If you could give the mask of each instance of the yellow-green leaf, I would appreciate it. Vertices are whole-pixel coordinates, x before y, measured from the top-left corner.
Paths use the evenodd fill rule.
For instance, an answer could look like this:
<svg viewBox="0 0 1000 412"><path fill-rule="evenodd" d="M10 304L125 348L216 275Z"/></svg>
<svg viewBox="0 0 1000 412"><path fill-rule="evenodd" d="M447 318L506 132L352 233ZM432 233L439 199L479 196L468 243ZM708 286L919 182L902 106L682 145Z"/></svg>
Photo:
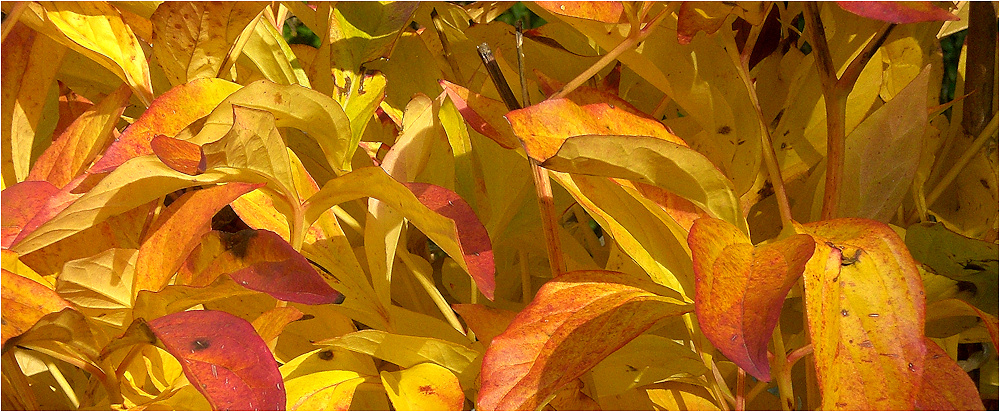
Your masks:
<svg viewBox="0 0 1000 412"><path fill-rule="evenodd" d="M56 291L64 298L75 305L83 314L108 330L111 336L120 335L132 320L131 314L133 305L132 286L136 276L135 267L137 251L133 249L110 249L92 257L66 262L56 284Z"/></svg>
<svg viewBox="0 0 1000 412"><path fill-rule="evenodd" d="M433 363L423 363L395 372L382 371L380 375L382 382L393 405L396 410L417 411L433 411L462 410L465 398L458 380L452 372L445 368Z"/></svg>

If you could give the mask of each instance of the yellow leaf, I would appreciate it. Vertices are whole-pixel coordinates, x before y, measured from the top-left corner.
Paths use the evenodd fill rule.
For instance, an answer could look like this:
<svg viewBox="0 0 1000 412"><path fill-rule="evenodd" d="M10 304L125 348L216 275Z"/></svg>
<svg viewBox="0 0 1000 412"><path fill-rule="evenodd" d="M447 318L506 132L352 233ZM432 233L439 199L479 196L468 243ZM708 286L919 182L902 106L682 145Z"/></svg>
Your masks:
<svg viewBox="0 0 1000 412"><path fill-rule="evenodd" d="M395 372L382 371L380 377L395 410L405 411L433 411L462 410L464 405L465 397L457 379L453 373L447 369L432 363L423 363Z"/></svg>
<svg viewBox="0 0 1000 412"><path fill-rule="evenodd" d="M258 18L239 57L240 64L249 67L254 67L264 78L276 83L284 85L295 84L310 88L309 80L295 55L282 36L268 19Z"/></svg>
<svg viewBox="0 0 1000 412"><path fill-rule="evenodd" d="M288 410L348 410L358 385L365 381L366 377L376 372L369 359L367 367L362 363L359 356L344 349L336 348L332 349L317 349L299 356L278 368L284 378Z"/></svg>
<svg viewBox="0 0 1000 412"><path fill-rule="evenodd" d="M44 316L71 306L56 293L51 287L20 275L10 272L5 268L2 275L3 301L3 317L2 340L4 345L10 339L23 333L29 329Z"/></svg>
<svg viewBox="0 0 1000 412"><path fill-rule="evenodd" d="M44 126L42 120L46 103L55 83L53 81L67 49L54 41L22 25L17 25L3 41L2 52L4 57L2 61L2 133L3 181L6 188L24 180L29 174L34 146L44 142L47 146L52 129Z"/></svg>
<svg viewBox="0 0 1000 412"><path fill-rule="evenodd" d="M689 348L671 339L660 336L647 334L639 336L606 358L593 368L594 396L601 397L617 395L638 387L678 377L699 376L707 371L702 359Z"/></svg>
<svg viewBox="0 0 1000 412"><path fill-rule="evenodd" d="M822 409L912 409L922 380L926 350L924 342L924 319L925 307L923 286L914 262L902 241L894 231L882 223L863 219L837 219L798 226L795 231L813 236L816 241L815 253L807 264L804 276L806 310L809 321L809 331L815 354L817 378L822 395Z"/></svg>
<svg viewBox="0 0 1000 412"><path fill-rule="evenodd" d="M295 190L288 154L276 127L275 116L268 111L233 105L233 125L231 130L219 140L202 146L207 162L207 168L228 167L250 170L259 174L269 182L270 189L284 195L285 201L291 204L298 202L299 197Z"/></svg>
<svg viewBox="0 0 1000 412"><path fill-rule="evenodd" d="M55 290L63 297L74 304L85 315L103 327L109 336L116 336L121 334L132 320L131 314L133 305L132 285L136 277L135 266L138 251L132 249L108 249L107 251L91 257L67 262L59 276Z"/></svg>
<svg viewBox="0 0 1000 412"><path fill-rule="evenodd" d="M89 57L115 73L123 80L130 85L142 102L147 106L154 100L148 64L144 53L132 30L123 20L119 11L106 2L41 2L45 18L61 35L52 36L55 40Z"/></svg>
<svg viewBox="0 0 1000 412"><path fill-rule="evenodd" d="M264 8L265 2L230 2L220 3L198 2L167 2L157 7L151 17L153 28L153 48L158 60L171 84L177 86L198 78L209 78L218 77L226 60L236 56L230 57L234 44L244 30Z"/></svg>

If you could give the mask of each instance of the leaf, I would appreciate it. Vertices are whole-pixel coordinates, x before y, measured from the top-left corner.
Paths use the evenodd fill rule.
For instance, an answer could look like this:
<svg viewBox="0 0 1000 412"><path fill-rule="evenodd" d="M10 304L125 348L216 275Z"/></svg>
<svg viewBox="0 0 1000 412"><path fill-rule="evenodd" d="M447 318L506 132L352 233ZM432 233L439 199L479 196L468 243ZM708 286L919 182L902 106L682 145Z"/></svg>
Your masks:
<svg viewBox="0 0 1000 412"><path fill-rule="evenodd" d="M59 2L41 2L47 21L54 25L56 29L64 35L66 39L58 38L54 39L92 59L113 72L130 85L142 102L148 106L154 100L148 64L144 53L130 26L123 21L120 12L108 3L100 2L67 3Z"/></svg>
<svg viewBox="0 0 1000 412"><path fill-rule="evenodd" d="M228 96L239 89L239 85L220 79L196 79L189 83L176 86L156 98L135 122L127 128L117 140L105 151L104 156L90 168L90 173L102 173L109 172L132 158L153 153L149 143L155 136L162 134L172 138L191 123L207 115Z"/></svg>
<svg viewBox="0 0 1000 412"><path fill-rule="evenodd" d="M363 63L369 62L381 57L389 57L389 53L419 4L418 2L396 2L390 3L361 2L357 3L344 3L336 5L334 17L330 22L331 61L339 68L356 72Z"/></svg>
<svg viewBox="0 0 1000 412"><path fill-rule="evenodd" d="M270 20L265 18L258 18L250 32L248 38L239 58L239 64L255 68L264 78L279 84L289 85L295 84L310 88L309 80L292 50Z"/></svg>
<svg viewBox="0 0 1000 412"><path fill-rule="evenodd" d="M603 271L580 271L566 273L545 284L538 292L532 302L515 319L504 333L494 338L483 360L482 383L476 404L478 410L531 410L539 407L560 388L578 377L661 319L689 312L691 308L677 297L669 297L652 292L656 291L672 296L678 296L650 282L630 278L625 274Z"/></svg>
<svg viewBox="0 0 1000 412"><path fill-rule="evenodd" d="M0 222L2 222L2 245L4 249L10 248L14 241L25 227L32 219L47 203L60 190L47 181L24 181L9 187L0 192L0 204L2 208L2 214L0 214Z"/></svg>
<svg viewBox="0 0 1000 412"><path fill-rule="evenodd" d="M293 127L306 133L309 137L317 142L329 164L336 169L350 170L350 163L355 147L350 146L351 127L349 119L338 103L331 98L316 91L297 85L280 85L264 80L258 80L244 87L217 105L207 118L201 131L190 139L192 143L203 144L216 141L230 131L233 125L233 105L272 112L277 127Z"/></svg>
<svg viewBox="0 0 1000 412"><path fill-rule="evenodd" d="M731 183L706 157L691 149L670 141L649 137L588 135L572 137L566 140L553 155L542 163L543 167L562 172L623 178L660 187L684 198L706 211L713 217L727 221L747 233L747 226Z"/></svg>
<svg viewBox="0 0 1000 412"><path fill-rule="evenodd" d="M1000 247L995 243L969 238L948 230L943 223L935 224L916 224L907 228L905 239L906 245L913 257L927 268L935 273L960 282L966 282L964 289L972 289L972 296L960 296L963 300L988 313L997 316L997 285L996 274L999 270L997 258Z"/></svg>
<svg viewBox="0 0 1000 412"><path fill-rule="evenodd" d="M257 182L261 181L252 174L236 170L212 171L196 176L189 176L171 169L158 160L155 156L145 156L127 162L102 180L89 191L29 234L16 241L11 250L23 255L34 251L89 228L109 218L151 201L178 189L200 185L230 181Z"/></svg>
<svg viewBox="0 0 1000 412"><path fill-rule="evenodd" d="M58 311L45 314L34 323L28 330L17 336L9 338L8 344L22 346L41 346L53 351L61 353L70 358L75 358L85 361L91 361L98 358L100 351L86 317L70 305Z"/></svg>
<svg viewBox="0 0 1000 412"><path fill-rule="evenodd" d="M41 143L49 145L52 123L44 120L48 97L54 95L54 80L63 58L66 53L66 48L47 37L23 25L15 25L3 40L2 79L2 156L3 181L6 188L24 180L29 174L35 146Z"/></svg>
<svg viewBox="0 0 1000 412"><path fill-rule="evenodd" d="M582 19L593 20L605 23L620 23L623 19L624 8L620 1L598 2L545 1L537 1L537 5L554 14Z"/></svg>
<svg viewBox="0 0 1000 412"><path fill-rule="evenodd" d="M358 372L366 369L358 360L358 355L343 349L317 349L301 355L281 366L280 370L285 381L288 403L288 410L348 410L351 405L357 386L365 381L365 377Z"/></svg>
<svg viewBox="0 0 1000 412"><path fill-rule="evenodd" d="M859 16L899 24L935 21L944 21L959 20L958 17L947 11L939 8L929 1L888 1L884 2L866 1L836 1L841 8Z"/></svg>
<svg viewBox="0 0 1000 412"><path fill-rule="evenodd" d="M924 291L916 266L898 235L885 224L869 220L848 218L811 223L797 227L796 232L812 235L816 241L816 249L804 272L806 312L809 320L810 339L814 348L817 377L823 398L822 409L912 409L923 374L923 364L926 351L924 343Z"/></svg>
<svg viewBox="0 0 1000 412"><path fill-rule="evenodd" d="M181 362L185 374L192 383L209 401L215 410L285 410L285 390L277 365L263 340L257 335L249 322L224 312L203 310L174 313L147 323L167 350Z"/></svg>
<svg viewBox="0 0 1000 412"><path fill-rule="evenodd" d="M656 335L646 334L639 336L606 358L594 367L592 375L594 380L594 393L598 398L617 395L632 389L654 383L679 377L698 376L708 371L700 356L689 348L671 339Z"/></svg>
<svg viewBox="0 0 1000 412"><path fill-rule="evenodd" d="M942 348L929 339L925 338L927 352L924 364L924 378L918 393L915 406L920 410L985 410L978 389L966 371L961 368Z"/></svg>
<svg viewBox="0 0 1000 412"><path fill-rule="evenodd" d="M174 86L184 84L196 79L218 77L226 60L236 57L230 55L234 50L234 45L244 30L264 8L266 4L261 2L211 3L199 2L166 2L159 6L150 18L153 26L152 45L159 64L163 67L164 73Z"/></svg>
<svg viewBox="0 0 1000 412"><path fill-rule="evenodd" d="M690 43L692 39L699 31L703 31L706 35L712 35L723 25L730 15L736 14L746 19L751 20L751 24L758 25L762 23L766 8L770 6L765 2L756 2L724 3L683 1L678 12L677 31L678 42L683 45ZM754 20L750 15L749 11L756 11Z"/></svg>
<svg viewBox="0 0 1000 412"><path fill-rule="evenodd" d="M150 227L147 237L139 250L136 264L137 276L134 293L143 290L160 291L174 275L187 257L201 242L202 236L211 230L210 226L213 216L224 207L240 196L260 186L246 183L232 183L186 193L169 205Z"/></svg>
<svg viewBox="0 0 1000 412"><path fill-rule="evenodd" d="M860 123L846 138L842 192L838 216L858 217L887 222L893 217L909 189L918 165L924 132L927 125L926 101L930 68L928 65L906 88Z"/></svg>
<svg viewBox="0 0 1000 412"><path fill-rule="evenodd" d="M479 358L480 353L465 346L439 339L393 334L379 330L369 329L347 334L339 337L317 342L317 344L333 346L376 357L395 364L403 368L407 368L423 363L430 362L444 367L453 372L465 386L472 385L478 372L478 367L475 362Z"/></svg>
<svg viewBox="0 0 1000 412"><path fill-rule="evenodd" d="M767 349L774 329L778 322L785 298L793 285L797 282L813 252L814 242L808 235L796 235L762 246L754 247L749 238L734 226L718 219L704 218L694 222L688 240L691 251L696 279L696 310L699 326L707 338L730 360L761 381L769 381L771 377Z"/></svg>
<svg viewBox="0 0 1000 412"><path fill-rule="evenodd" d="M488 347L493 338L502 333L506 329L516 316L517 312L490 307L480 304L453 304L452 307L463 319L468 326L475 334L477 339Z"/></svg>
<svg viewBox="0 0 1000 412"><path fill-rule="evenodd" d="M927 337L948 337L964 331L976 323L981 322L988 332L994 347L998 346L998 330L1000 326L996 317L985 312L963 300L951 298L938 301L928 304ZM970 325L960 320L969 317L980 318ZM940 330L946 332L939 334Z"/></svg>
<svg viewBox="0 0 1000 412"><path fill-rule="evenodd" d="M343 295L330 287L302 255L295 251L289 243L272 231L247 229L233 234L224 232L220 234L227 253L222 254L213 264L228 268L229 276L239 284L249 289L264 292L279 300L313 305L332 303L341 303L344 299Z"/></svg>
<svg viewBox="0 0 1000 412"><path fill-rule="evenodd" d="M382 382L393 405L396 410L421 411L463 410L465 398L458 380L452 372L447 369L432 363L422 363L396 372L381 371L380 375Z"/></svg>
<svg viewBox="0 0 1000 412"><path fill-rule="evenodd" d="M493 279L492 249L482 236L486 230L478 228L467 213L471 213L471 208L455 202L461 198L444 188L428 189L424 186L419 194L389 177L381 168L369 167L358 170L330 181L306 202L306 223L314 222L321 213L335 205L363 197L372 197L384 202L405 217L452 258L463 257L455 260L476 280L479 289L488 298L493 299L495 285ZM459 220L437 213L431 207L440 208L443 213L453 214ZM445 203L450 200L451 204L446 208ZM434 202L431 206L422 202ZM459 224L463 225L463 229L458 229Z"/></svg>
<svg viewBox="0 0 1000 412"><path fill-rule="evenodd" d="M294 185L287 151L275 126L274 115L267 111L233 105L233 128L220 139L212 143L205 144L202 148L209 170L222 166L251 170L268 179L276 188L272 188L285 196L288 202L297 202L298 198Z"/></svg>
<svg viewBox="0 0 1000 412"><path fill-rule="evenodd" d="M162 135L156 135L150 143L152 151L162 162L172 169L190 175L196 175L204 172L207 168L207 161L203 152L201 146L186 141L180 140Z"/></svg>
<svg viewBox="0 0 1000 412"><path fill-rule="evenodd" d="M476 131L493 140L504 148L511 149L522 146L507 124L503 116L509 112L502 102L488 98L456 84L441 79L440 83L468 124Z"/></svg>
<svg viewBox="0 0 1000 412"><path fill-rule="evenodd" d="M74 120L37 160L28 176L28 180L46 180L61 188L85 171L99 154L113 139L112 131L118 122L132 92L127 85L122 85L96 105L89 109Z"/></svg>
<svg viewBox="0 0 1000 412"><path fill-rule="evenodd" d="M58 312L65 308L70 308L70 304L58 295L54 290L35 281L2 269L2 297L3 304L2 316L3 320L2 335L2 344L6 345L7 340L22 334L29 329L45 315Z"/></svg>
<svg viewBox="0 0 1000 412"><path fill-rule="evenodd" d="M56 283L56 292L69 302L73 303L78 310L97 324L104 326L111 334L119 334L131 321L133 302L132 286L136 277L135 264L137 251L133 249L116 249L112 248L88 258L73 260L65 263Z"/></svg>
<svg viewBox="0 0 1000 412"><path fill-rule="evenodd" d="M278 338L289 323L303 318L303 313L294 307L277 307L264 313L252 322L254 328L264 341L271 341Z"/></svg>

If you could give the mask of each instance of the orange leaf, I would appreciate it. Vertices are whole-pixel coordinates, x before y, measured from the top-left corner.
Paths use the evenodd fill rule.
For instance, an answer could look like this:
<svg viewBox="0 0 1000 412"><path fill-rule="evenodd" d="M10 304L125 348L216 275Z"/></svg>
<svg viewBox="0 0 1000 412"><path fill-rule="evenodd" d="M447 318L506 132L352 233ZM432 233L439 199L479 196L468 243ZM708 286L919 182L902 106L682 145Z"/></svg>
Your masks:
<svg viewBox="0 0 1000 412"><path fill-rule="evenodd" d="M925 299L922 282L915 263L899 236L885 224L867 219L850 218L823 221L797 226L797 231L814 237L816 244L814 255L807 265L804 277L806 309L816 362L816 370L823 401L822 409L912 409L921 382L926 351L924 340Z"/></svg>
<svg viewBox="0 0 1000 412"><path fill-rule="evenodd" d="M271 352L249 322L224 312L200 310L174 313L148 322L149 327L170 353L179 360L185 374L195 387L204 395L215 410L283 410L286 405L286 395L281 375Z"/></svg>
<svg viewBox="0 0 1000 412"><path fill-rule="evenodd" d="M0 192L0 207L2 211L0 218L2 225L2 247L5 249L10 247L23 229L48 202L51 197L60 191L48 181L24 181L16 184Z"/></svg>
<svg viewBox="0 0 1000 412"><path fill-rule="evenodd" d="M554 14L590 20L594 20L605 23L620 23L623 19L624 7L620 1L537 1L537 5Z"/></svg>
<svg viewBox="0 0 1000 412"><path fill-rule="evenodd" d="M845 10L859 16L898 24L939 21L959 20L959 17L943 9L938 8L931 1L837 1L838 5Z"/></svg>
<svg viewBox="0 0 1000 412"><path fill-rule="evenodd" d="M677 293L649 281L610 271L577 271L567 273L548 282L539 290L534 299L514 320L504 333L494 338L482 361L481 386L476 405L478 410L535 410L550 396L663 318L690 312L691 307L677 297Z"/></svg>
<svg viewBox="0 0 1000 412"><path fill-rule="evenodd" d="M32 280L2 269L2 284L2 343L25 332L29 329L44 316L70 307L69 303L64 300L52 289Z"/></svg>
<svg viewBox="0 0 1000 412"><path fill-rule="evenodd" d="M813 240L807 235L795 235L776 242L755 248L748 237L733 225L718 219L705 218L695 221L688 238L694 265L696 284L696 311L700 327L711 342L732 361L760 380L770 381L770 367L767 355L767 348L773 331L778 322L782 305L788 292L801 275L813 251Z"/></svg>
<svg viewBox="0 0 1000 412"><path fill-rule="evenodd" d="M91 167L90 172L95 173L109 172L131 158L154 153L149 144L155 136L159 134L174 136L193 122L207 115L227 97L242 86L221 79L205 78L196 80L172 88L154 100L138 119L124 131L120 137L108 149L102 158Z"/></svg>
<svg viewBox="0 0 1000 412"><path fill-rule="evenodd" d="M114 139L112 132L127 104L132 92L127 83L123 85L85 112L68 126L34 164L27 180L46 180L51 182L57 187L62 187L86 170L99 153Z"/></svg>
<svg viewBox="0 0 1000 412"><path fill-rule="evenodd" d="M453 304L452 307L465 321L468 326L475 334L478 340L488 346L492 340L506 329L516 316L517 312L510 311L496 308L492 308L481 304Z"/></svg>
<svg viewBox="0 0 1000 412"><path fill-rule="evenodd" d="M152 151L164 164L177 171L190 175L196 175L204 172L207 167L207 161L204 153L199 145L185 141L172 138L161 134L154 137L150 143Z"/></svg>
<svg viewBox="0 0 1000 412"><path fill-rule="evenodd" d="M939 346L929 339L925 338L925 343L927 350L924 366L923 381L916 400L916 408L923 411L940 410L985 410L983 403L976 385L965 371Z"/></svg>
<svg viewBox="0 0 1000 412"><path fill-rule="evenodd" d="M997 318L989 314L984 312L971 303L957 298L951 298L938 301L928 304L928 315L926 320L929 324L935 321L944 322L952 321L957 316L971 316L980 318L988 332L995 349L998 346L998 322Z"/></svg>
<svg viewBox="0 0 1000 412"><path fill-rule="evenodd" d="M522 140L529 156L541 162L553 157L567 138L582 135L607 135L648 136L663 139L687 147L683 140L667 131L663 124L647 116L641 116L607 102L602 102L580 105L568 99L550 99L529 107L509 112L506 116L518 138Z"/></svg>
<svg viewBox="0 0 1000 412"><path fill-rule="evenodd" d="M301 311L293 307L288 306L284 307L277 307L262 314L252 322L253 327L266 343L277 338L284 330L287 325L292 322L300 319L304 316Z"/></svg>
<svg viewBox="0 0 1000 412"><path fill-rule="evenodd" d="M240 196L262 185L243 183L232 183L186 193L168 207L149 230L150 234L140 248L136 264L135 291L145 290L158 291L164 287L169 280L180 267L186 258L200 242L201 237L210 230L211 219L218 211Z"/></svg>

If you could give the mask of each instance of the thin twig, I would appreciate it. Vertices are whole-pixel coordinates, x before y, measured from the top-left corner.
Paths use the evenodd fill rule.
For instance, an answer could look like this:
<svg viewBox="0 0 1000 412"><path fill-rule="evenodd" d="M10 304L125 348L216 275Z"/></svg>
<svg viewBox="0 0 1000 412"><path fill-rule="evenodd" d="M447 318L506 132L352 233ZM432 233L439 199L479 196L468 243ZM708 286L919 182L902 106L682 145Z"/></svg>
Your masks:
<svg viewBox="0 0 1000 412"><path fill-rule="evenodd" d="M29 3L28 1L22 1L16 3L10 13L2 23L2 36L0 36L0 42L6 39L8 35L18 21L20 17L27 8Z"/></svg>
<svg viewBox="0 0 1000 412"><path fill-rule="evenodd" d="M745 388L746 372L742 368L738 367L737 372L737 384L736 405L735 409L738 411L746 411L746 399L744 395Z"/></svg>
<svg viewBox="0 0 1000 412"><path fill-rule="evenodd" d="M521 87L521 97L522 107L530 106L528 91L526 80L526 71L524 61L523 44L522 21L518 20L515 26L516 30L515 35L519 80Z"/></svg>
<svg viewBox="0 0 1000 412"><path fill-rule="evenodd" d="M489 75L502 99L509 110L516 110L522 108L518 102L497 63L490 48L487 43L482 43L477 48L479 55L485 66Z"/></svg>
<svg viewBox="0 0 1000 412"><path fill-rule="evenodd" d="M927 197L926 202L927 206L933 205L934 203L953 181L957 178L960 173L980 150L992 137L998 131L998 118L996 112L994 116L973 143L968 147L960 158L937 184Z"/></svg>

